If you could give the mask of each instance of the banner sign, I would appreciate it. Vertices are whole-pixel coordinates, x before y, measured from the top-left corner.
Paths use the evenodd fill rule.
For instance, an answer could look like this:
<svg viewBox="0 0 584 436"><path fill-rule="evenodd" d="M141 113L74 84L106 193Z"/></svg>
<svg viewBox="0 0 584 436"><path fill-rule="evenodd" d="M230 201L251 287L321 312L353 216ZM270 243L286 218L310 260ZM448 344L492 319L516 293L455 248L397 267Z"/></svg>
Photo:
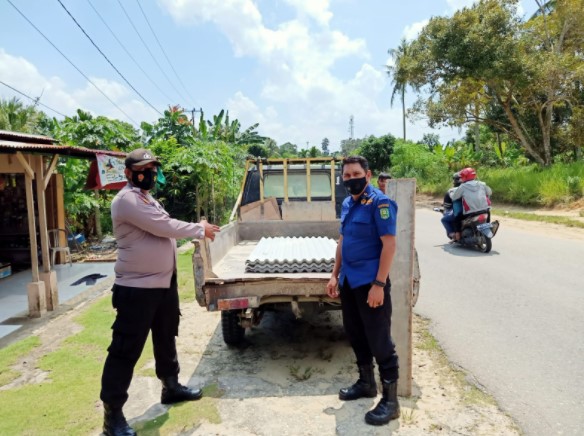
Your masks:
<svg viewBox="0 0 584 436"><path fill-rule="evenodd" d="M126 184L126 177L124 173L125 165L124 159L114 157L102 154L97 154L96 157L98 169L99 185L105 188L109 185L122 183Z"/></svg>

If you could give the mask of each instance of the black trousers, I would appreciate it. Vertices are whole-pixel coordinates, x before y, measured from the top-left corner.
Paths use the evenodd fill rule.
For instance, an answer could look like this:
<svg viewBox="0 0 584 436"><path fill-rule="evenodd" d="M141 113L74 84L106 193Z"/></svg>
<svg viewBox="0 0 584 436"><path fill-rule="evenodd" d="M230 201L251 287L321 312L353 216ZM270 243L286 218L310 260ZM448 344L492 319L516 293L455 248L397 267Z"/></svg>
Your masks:
<svg viewBox="0 0 584 436"><path fill-rule="evenodd" d="M369 365L375 359L379 368L380 375L383 380L394 381L398 379L398 371L399 365L394 343L391 337L391 320L392 308L390 292L391 284L389 278L384 288L384 305L372 309L367 303L368 293L371 288L370 284L351 289L348 279L340 286L340 294L342 306L343 325L356 357L358 365Z"/></svg>
<svg viewBox="0 0 584 436"><path fill-rule="evenodd" d="M155 362L156 374L159 379L178 375L180 369L177 357L175 338L178 334L180 311L176 275L172 279L170 288L148 289L113 285L112 305L117 311L117 316L112 327L113 333L102 375L102 385L100 397L103 402L113 407L121 407L128 400L128 391L133 374L134 368L142 352L149 333L151 330Z"/></svg>

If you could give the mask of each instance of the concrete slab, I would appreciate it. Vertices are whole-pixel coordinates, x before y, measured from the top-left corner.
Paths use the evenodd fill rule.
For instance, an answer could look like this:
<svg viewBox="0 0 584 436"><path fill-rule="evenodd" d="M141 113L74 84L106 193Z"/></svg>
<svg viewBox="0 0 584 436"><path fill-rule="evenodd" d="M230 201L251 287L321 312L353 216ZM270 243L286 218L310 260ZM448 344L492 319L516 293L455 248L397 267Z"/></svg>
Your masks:
<svg viewBox="0 0 584 436"><path fill-rule="evenodd" d="M20 328L23 325L0 325L0 338L6 336L16 330Z"/></svg>
<svg viewBox="0 0 584 436"><path fill-rule="evenodd" d="M87 263L75 263L71 265L57 265L55 269L57 276L59 299L59 304L63 304L99 283L114 276L114 262L99 262ZM7 325L4 321L13 318L24 317L28 316L28 299L27 286L32 281L31 271L27 270L16 273L9 277L0 279L0 339L21 326L18 325ZM77 285L72 284L90 274L99 274L105 276L92 281L85 281Z"/></svg>

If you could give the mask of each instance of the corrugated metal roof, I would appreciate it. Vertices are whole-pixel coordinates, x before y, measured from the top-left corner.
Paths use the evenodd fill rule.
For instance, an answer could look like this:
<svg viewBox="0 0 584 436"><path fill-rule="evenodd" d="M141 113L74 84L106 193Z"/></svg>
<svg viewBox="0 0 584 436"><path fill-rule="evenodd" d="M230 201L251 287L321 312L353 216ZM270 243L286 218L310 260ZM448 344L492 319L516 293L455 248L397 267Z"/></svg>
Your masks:
<svg viewBox="0 0 584 436"><path fill-rule="evenodd" d="M125 157L127 153L114 151L90 149L83 147L67 146L52 144L27 143L0 139L0 153L15 153L18 151L29 153L52 154L56 154L84 158L94 158L96 154L104 154L119 157Z"/></svg>
<svg viewBox="0 0 584 436"><path fill-rule="evenodd" d="M332 239L324 237L276 237L274 238L262 238L246 261L246 272L271 272L269 273L302 272L331 272L334 264L337 242Z"/></svg>
<svg viewBox="0 0 584 436"><path fill-rule="evenodd" d="M19 132L0 130L0 140L6 140L20 142L35 143L50 144L58 142L53 138L46 136L40 135L30 134Z"/></svg>

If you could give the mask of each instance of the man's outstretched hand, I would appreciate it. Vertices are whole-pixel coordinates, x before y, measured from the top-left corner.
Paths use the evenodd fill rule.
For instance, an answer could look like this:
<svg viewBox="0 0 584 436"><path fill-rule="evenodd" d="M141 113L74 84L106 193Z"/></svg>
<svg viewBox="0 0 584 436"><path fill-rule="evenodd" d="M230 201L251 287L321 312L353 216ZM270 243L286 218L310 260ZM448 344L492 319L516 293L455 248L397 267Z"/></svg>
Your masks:
<svg viewBox="0 0 584 436"><path fill-rule="evenodd" d="M216 225L211 224L205 220L201 220L200 223L204 227L205 233L205 237L210 239L213 241L215 238L215 234L220 231L220 227Z"/></svg>

